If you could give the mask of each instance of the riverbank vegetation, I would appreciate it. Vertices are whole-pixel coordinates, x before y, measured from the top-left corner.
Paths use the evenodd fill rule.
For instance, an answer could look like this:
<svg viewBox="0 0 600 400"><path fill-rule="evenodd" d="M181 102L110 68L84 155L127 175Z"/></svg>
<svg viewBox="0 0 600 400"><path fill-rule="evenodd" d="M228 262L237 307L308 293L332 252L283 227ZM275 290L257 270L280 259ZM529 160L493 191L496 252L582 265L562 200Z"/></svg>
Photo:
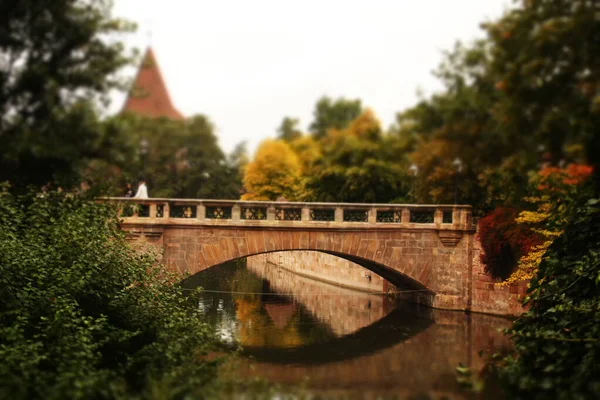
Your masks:
<svg viewBox="0 0 600 400"><path fill-rule="evenodd" d="M153 253L135 251L127 244L114 209L86 199L52 191L15 196L3 186L0 196L0 346L0 398L23 399L65 399L153 397L155 390L177 398L181 393L198 392L215 378L216 361L208 361L206 357L215 342L210 329L201 316L193 292L185 295L177 283L182 277L164 270Z"/></svg>
<svg viewBox="0 0 600 400"><path fill-rule="evenodd" d="M521 399L588 399L600 397L600 238L600 195L593 197L583 197L567 211L568 224L564 227L564 231L545 252L531 281L528 296L525 303L530 309L515 322L510 332L515 345L515 354L500 361L499 372L510 398Z"/></svg>

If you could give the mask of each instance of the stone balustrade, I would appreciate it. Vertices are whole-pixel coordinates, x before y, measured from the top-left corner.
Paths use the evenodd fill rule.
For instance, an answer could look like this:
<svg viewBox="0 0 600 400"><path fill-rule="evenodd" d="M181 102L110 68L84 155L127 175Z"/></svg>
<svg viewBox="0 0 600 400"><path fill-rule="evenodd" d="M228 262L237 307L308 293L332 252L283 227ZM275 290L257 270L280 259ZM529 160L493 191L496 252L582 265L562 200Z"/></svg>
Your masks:
<svg viewBox="0 0 600 400"><path fill-rule="evenodd" d="M310 226L319 227L331 227L366 228L371 227L396 229L401 228L432 228L448 230L474 230L472 219L472 207L467 205L426 205L392 204L330 203L215 200L187 199L171 199L161 198L143 199L112 197L99 200L119 204L122 216L126 223L148 223L170 225L198 225L281 226L306 228Z"/></svg>

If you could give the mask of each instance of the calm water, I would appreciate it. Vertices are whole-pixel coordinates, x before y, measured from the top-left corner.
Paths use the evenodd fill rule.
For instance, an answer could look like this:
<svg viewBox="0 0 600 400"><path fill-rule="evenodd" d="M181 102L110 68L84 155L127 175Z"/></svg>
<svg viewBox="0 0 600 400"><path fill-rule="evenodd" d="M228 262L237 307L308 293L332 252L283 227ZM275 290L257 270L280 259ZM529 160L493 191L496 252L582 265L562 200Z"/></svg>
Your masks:
<svg viewBox="0 0 600 400"><path fill-rule="evenodd" d="M312 393L329 397L358 398L376 398L381 397L453 399L467 398L457 385L455 369L459 363L479 368L484 364L479 351L491 353L508 348L508 340L499 330L508 326L507 319L456 312L446 312L396 302L391 298L351 291L298 276L274 265L242 262L214 267L191 278L184 284L188 287L202 286L205 290L200 306L221 339L233 345L242 345L244 358L236 371L244 377L262 377L285 386L303 384Z"/></svg>

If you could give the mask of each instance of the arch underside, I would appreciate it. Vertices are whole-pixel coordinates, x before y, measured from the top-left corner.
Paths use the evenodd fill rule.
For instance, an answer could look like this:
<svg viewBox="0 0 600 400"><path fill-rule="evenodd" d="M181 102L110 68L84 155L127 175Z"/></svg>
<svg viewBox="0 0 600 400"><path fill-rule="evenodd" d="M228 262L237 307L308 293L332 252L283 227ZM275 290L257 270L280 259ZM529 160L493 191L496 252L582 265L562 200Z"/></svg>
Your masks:
<svg viewBox="0 0 600 400"><path fill-rule="evenodd" d="M309 249L291 249L287 250L280 250L268 251L246 255L226 260L208 268L258 255L270 253L308 251L324 253L338 257L354 263L378 275L396 287L395 293L397 297L401 298L407 301L428 305L432 304L435 293L420 282L397 270L371 260L353 255L332 251Z"/></svg>

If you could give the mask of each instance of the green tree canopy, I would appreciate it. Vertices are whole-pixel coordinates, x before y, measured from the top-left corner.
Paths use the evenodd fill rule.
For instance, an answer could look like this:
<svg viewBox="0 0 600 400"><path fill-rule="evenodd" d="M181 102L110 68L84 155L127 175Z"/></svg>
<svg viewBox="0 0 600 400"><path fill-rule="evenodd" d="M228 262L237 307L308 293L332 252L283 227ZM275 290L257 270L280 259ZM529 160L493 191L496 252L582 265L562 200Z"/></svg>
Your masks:
<svg viewBox="0 0 600 400"><path fill-rule="evenodd" d="M458 45L448 54L436 73L446 87L444 91L429 98L401 114L401 118L410 122L418 141L413 159L422 171L419 198L423 202L440 201L453 180L452 160L459 156L465 164L462 182L478 182L461 189L465 195L462 199L480 208L490 208L503 203L520 203L527 185L527 173L538 167L541 162L597 162L600 146L597 131L600 116L598 84L600 69L598 54L600 27L597 17L598 6L595 2L562 0L556 1L532 0L523 2L496 21L483 24L487 37L469 46ZM431 157L432 149L438 156Z"/></svg>
<svg viewBox="0 0 600 400"><path fill-rule="evenodd" d="M140 178L146 179L151 197L239 199L241 187L240 164L246 162L244 146L238 148L233 156L228 159L220 148L215 134L213 125L206 116L196 115L185 121L177 121L164 118L152 119L130 114L113 118L111 123L117 126L118 133L127 146L134 149L129 159L119 165L111 165L94 172L90 179L96 182L106 178L111 171L115 171L114 181L116 187L123 187L126 181L136 183Z"/></svg>
<svg viewBox="0 0 600 400"><path fill-rule="evenodd" d="M363 112L360 100L348 100L344 98L333 100L325 95L316 104L313 115L314 119L309 128L310 132L317 138L322 138L327 135L328 129L344 129L356 118Z"/></svg>
<svg viewBox="0 0 600 400"><path fill-rule="evenodd" d="M105 131L99 128L95 112L88 102L118 85L114 73L128 62L120 42L106 38L131 29L129 24L111 17L111 2L106 0L59 0L50 2L37 0L8 0L0 3L0 112L0 137L3 144L0 148L0 181L8 179L19 184L33 183L41 184L54 180L69 184L77 181L77 173L85 160L98 157L102 153Z"/></svg>
<svg viewBox="0 0 600 400"><path fill-rule="evenodd" d="M395 146L388 147L394 139L384 137L380 124L371 110L367 110L361 114L344 129L330 129L327 135L319 141L321 157L313 162L311 168L306 171L306 181L305 185L307 197L317 201L376 202L387 202L399 197L402 191L400 182L403 175L390 150Z"/></svg>
<svg viewBox="0 0 600 400"><path fill-rule="evenodd" d="M296 118L284 117L279 128L277 130L278 138L285 141L290 142L302 136L302 132L299 130L298 126L300 121Z"/></svg>

